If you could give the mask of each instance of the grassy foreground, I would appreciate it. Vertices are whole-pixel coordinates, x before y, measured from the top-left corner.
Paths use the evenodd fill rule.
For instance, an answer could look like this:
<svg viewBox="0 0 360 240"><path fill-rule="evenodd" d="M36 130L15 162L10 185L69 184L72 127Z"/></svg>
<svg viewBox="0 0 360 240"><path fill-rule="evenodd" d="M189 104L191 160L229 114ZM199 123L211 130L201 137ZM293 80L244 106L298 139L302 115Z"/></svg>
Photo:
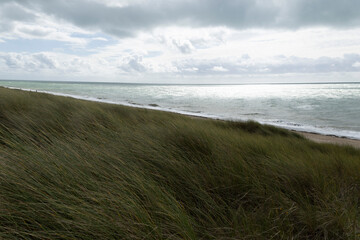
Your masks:
<svg viewBox="0 0 360 240"><path fill-rule="evenodd" d="M176 114L84 101L38 93L25 92L0 88L0 238L7 239L360 239L360 228L359 202L360 192L360 151L349 147L316 144L288 131L251 122L240 123L191 118Z"/></svg>

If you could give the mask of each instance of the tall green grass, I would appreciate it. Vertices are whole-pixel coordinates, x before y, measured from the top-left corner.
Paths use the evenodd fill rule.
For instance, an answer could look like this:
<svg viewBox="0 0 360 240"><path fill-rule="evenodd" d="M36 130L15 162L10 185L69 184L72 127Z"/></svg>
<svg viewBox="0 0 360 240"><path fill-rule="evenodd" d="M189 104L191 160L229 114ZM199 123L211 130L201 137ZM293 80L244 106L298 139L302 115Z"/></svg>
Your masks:
<svg viewBox="0 0 360 240"><path fill-rule="evenodd" d="M288 131L252 122L228 122L205 119L194 119L176 114L84 101L38 93L25 92L0 88L0 238L7 239L360 239L360 228L359 202L360 192L360 151L350 147L317 144Z"/></svg>

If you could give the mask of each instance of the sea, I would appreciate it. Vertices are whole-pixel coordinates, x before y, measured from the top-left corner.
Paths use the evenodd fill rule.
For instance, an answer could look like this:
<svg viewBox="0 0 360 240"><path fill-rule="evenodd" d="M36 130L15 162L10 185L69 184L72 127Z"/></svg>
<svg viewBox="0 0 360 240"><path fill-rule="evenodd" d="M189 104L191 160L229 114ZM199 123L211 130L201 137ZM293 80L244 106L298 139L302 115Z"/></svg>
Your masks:
<svg viewBox="0 0 360 240"><path fill-rule="evenodd" d="M191 85L147 84L105 83L83 82L8 81L6 81L1 79L0 86L25 90L42 92L88 100L173 112L196 116L235 121L254 120L264 124L268 124L294 130L344 137L355 139L360 139L360 83L340 83L286 84L249 84L227 85Z"/></svg>

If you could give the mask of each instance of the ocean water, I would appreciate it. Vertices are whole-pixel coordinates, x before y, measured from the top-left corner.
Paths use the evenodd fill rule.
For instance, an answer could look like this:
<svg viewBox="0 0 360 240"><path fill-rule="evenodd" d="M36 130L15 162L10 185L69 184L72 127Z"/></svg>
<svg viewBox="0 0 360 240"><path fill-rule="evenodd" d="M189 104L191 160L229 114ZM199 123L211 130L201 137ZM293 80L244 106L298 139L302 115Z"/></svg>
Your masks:
<svg viewBox="0 0 360 240"><path fill-rule="evenodd" d="M0 81L0 86L47 92L60 95L71 96L78 98L162 110L219 119L234 120L253 120L263 123L279 126L290 129L351 138L360 140L360 83L312 84L267 84L245 85L159 85L137 84L99 83L40 82L26 81Z"/></svg>

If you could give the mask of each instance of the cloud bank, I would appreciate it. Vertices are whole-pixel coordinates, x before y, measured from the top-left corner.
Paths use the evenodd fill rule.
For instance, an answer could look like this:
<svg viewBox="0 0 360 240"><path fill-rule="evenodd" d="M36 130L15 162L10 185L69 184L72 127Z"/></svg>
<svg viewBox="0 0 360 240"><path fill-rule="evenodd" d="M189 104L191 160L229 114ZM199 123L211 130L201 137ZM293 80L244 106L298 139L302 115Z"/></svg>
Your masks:
<svg viewBox="0 0 360 240"><path fill-rule="evenodd" d="M109 75L116 81L118 76L130 75L135 77L148 74L169 74L173 76L212 76L216 78L220 76L231 76L283 74L311 74L360 72L360 13L360 1L356 0L226 0L222 1L216 0L82 0L1 0L0 5L0 68L4 76L20 76L28 74L42 73L50 78L62 74L70 78L74 76L94 76Z"/></svg>
<svg viewBox="0 0 360 240"><path fill-rule="evenodd" d="M131 36L137 32L151 29L161 26L178 25L196 27L225 26L236 29L259 28L286 28L293 29L312 26L325 26L343 28L358 26L360 22L360 2L356 0L345 0L341 1L331 0L241 0L229 0L225 1L211 0L199 0L195 1L189 0L116 1L119 5L103 4L107 1L76 0L70 1L54 0L50 1L46 0L5 0L1 2L2 19L8 22L17 21L32 21L39 16L36 11L70 23L82 28L101 31L119 37L126 37Z"/></svg>

